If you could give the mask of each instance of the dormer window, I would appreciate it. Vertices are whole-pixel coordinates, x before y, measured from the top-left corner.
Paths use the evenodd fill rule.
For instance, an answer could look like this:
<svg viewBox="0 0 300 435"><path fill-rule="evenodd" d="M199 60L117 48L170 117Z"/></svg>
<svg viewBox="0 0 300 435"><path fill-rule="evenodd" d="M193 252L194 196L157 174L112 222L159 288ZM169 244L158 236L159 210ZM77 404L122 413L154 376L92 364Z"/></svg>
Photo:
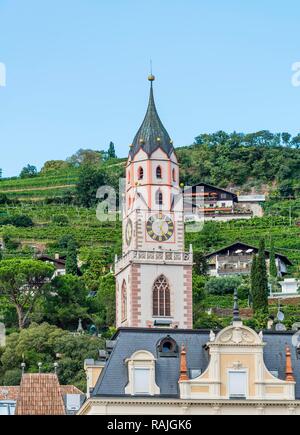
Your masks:
<svg viewBox="0 0 300 435"><path fill-rule="evenodd" d="M158 179L162 179L162 171L161 166L158 166L156 169L156 178Z"/></svg>
<svg viewBox="0 0 300 435"><path fill-rule="evenodd" d="M166 357L170 356L177 357L178 355L178 346L175 340L169 336L168 336L163 339L160 342L158 346L158 352L161 357Z"/></svg>
<svg viewBox="0 0 300 435"><path fill-rule="evenodd" d="M141 396L152 396L160 394L160 389L157 385L155 379L155 358L149 351L141 350L134 353L130 358L125 361L128 367L128 383L125 389L125 394Z"/></svg>
<svg viewBox="0 0 300 435"><path fill-rule="evenodd" d="M138 179L141 180L144 178L144 171L142 167L139 167L138 172Z"/></svg>

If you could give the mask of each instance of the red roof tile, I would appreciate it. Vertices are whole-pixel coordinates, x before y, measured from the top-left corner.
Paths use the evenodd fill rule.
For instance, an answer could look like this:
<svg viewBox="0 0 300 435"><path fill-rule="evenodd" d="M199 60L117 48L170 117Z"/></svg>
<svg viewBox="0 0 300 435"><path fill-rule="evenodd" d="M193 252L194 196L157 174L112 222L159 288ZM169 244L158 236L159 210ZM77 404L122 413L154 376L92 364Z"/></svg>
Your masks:
<svg viewBox="0 0 300 435"><path fill-rule="evenodd" d="M66 414L60 386L57 375L55 374L24 374L21 381L20 390L16 408L16 415L64 415Z"/></svg>
<svg viewBox="0 0 300 435"><path fill-rule="evenodd" d="M20 386L0 386L0 400L17 400L19 393Z"/></svg>

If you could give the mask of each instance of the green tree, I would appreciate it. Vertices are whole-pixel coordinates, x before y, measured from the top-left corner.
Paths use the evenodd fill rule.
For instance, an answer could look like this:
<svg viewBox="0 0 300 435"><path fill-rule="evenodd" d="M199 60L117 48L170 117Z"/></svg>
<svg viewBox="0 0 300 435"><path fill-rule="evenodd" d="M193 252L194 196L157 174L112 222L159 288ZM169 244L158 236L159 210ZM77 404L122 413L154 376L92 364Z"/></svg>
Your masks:
<svg viewBox="0 0 300 435"><path fill-rule="evenodd" d="M91 207L95 205L97 201L96 195L97 191L101 186L105 185L105 177L102 171L94 168L90 166L85 165L81 171L79 176L79 180L76 189L76 196L78 204L85 207Z"/></svg>
<svg viewBox="0 0 300 435"><path fill-rule="evenodd" d="M11 202L7 195L3 193L0 193L0 205L4 205L12 203Z"/></svg>
<svg viewBox="0 0 300 435"><path fill-rule="evenodd" d="M265 252L265 243L263 239L261 239L259 248L258 255L253 258L251 273L251 292L253 304L253 308L256 313L257 310L268 311L268 284L266 263Z"/></svg>
<svg viewBox="0 0 300 435"><path fill-rule="evenodd" d="M273 239L271 239L270 257L270 276L276 278L277 278L278 274L277 266L276 264L275 251Z"/></svg>
<svg viewBox="0 0 300 435"><path fill-rule="evenodd" d="M102 160L102 156L100 151L96 151L89 149L79 149L76 153L67 159L67 163L68 163L75 167L85 166L86 165L92 167L99 167L101 163Z"/></svg>
<svg viewBox="0 0 300 435"><path fill-rule="evenodd" d="M31 317L34 321L39 322L45 321L65 329L69 329L76 330L79 318L84 319L89 319L87 299L87 291L83 279L73 275L65 275L54 278L51 283L48 284L49 287L47 293L40 299L36 305L35 311Z"/></svg>
<svg viewBox="0 0 300 435"><path fill-rule="evenodd" d="M193 255L194 263L194 272L199 275L207 275L209 267L208 264L207 260L203 252L194 252L194 257Z"/></svg>
<svg viewBox="0 0 300 435"><path fill-rule="evenodd" d="M100 278L100 282L99 289L95 298L94 304L96 304L97 308L97 312L96 312L90 316L94 321L94 322L100 329L109 327L115 325L115 280L114 275L110 273L105 275Z"/></svg>
<svg viewBox="0 0 300 435"><path fill-rule="evenodd" d="M110 142L107 154L108 158L108 159L112 159L117 158L115 150L115 147L113 142Z"/></svg>
<svg viewBox="0 0 300 435"><path fill-rule="evenodd" d="M31 314L38 299L43 293L45 283L50 279L54 271L53 266L40 261L34 260L10 259L0 261L0 297L7 298L10 303L14 305L18 316L18 323L19 329L24 328L29 319L30 314Z"/></svg>
<svg viewBox="0 0 300 435"><path fill-rule="evenodd" d="M76 244L73 240L69 240L67 248L66 265L65 263L66 269L66 273L69 274L74 275L78 275L77 253L77 249Z"/></svg>
<svg viewBox="0 0 300 435"><path fill-rule="evenodd" d="M20 174L20 178L28 178L35 177L37 174L37 168L35 166L28 164L27 166L23 168Z"/></svg>
<svg viewBox="0 0 300 435"><path fill-rule="evenodd" d="M213 277L208 280L205 285L205 290L208 294L219 295L233 294L234 290L238 288L241 285L242 281L242 277L240 276L229 276L225 277Z"/></svg>
<svg viewBox="0 0 300 435"><path fill-rule="evenodd" d="M12 333L7 337L6 346L0 356L0 384L3 384L4 376L7 371L14 371L14 373L9 373L10 382L16 384L18 378L20 365L23 360L26 364L26 371L30 373L38 371L38 363L43 362L42 368L43 372L53 372L53 363L58 361L58 374L61 385L73 384L85 392L86 384L86 378L83 366L83 361L87 358L97 358L99 350L104 347L104 340L97 337L91 337L85 334L79 335L57 328L56 326L44 323L40 325L32 324L29 328L21 330L19 333Z"/></svg>

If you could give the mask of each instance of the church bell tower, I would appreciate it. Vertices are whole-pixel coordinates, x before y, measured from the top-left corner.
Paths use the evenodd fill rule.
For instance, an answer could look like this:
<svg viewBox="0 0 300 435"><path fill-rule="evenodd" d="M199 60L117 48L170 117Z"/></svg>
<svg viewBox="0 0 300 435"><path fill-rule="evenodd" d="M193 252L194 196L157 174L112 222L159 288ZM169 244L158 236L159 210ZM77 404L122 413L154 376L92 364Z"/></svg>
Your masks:
<svg viewBox="0 0 300 435"><path fill-rule="evenodd" d="M115 261L116 289L116 327L166 327L188 329L192 328L192 274L193 256L191 247L188 253L184 249L184 226L183 203L179 181L179 167L173 143L158 115L155 104L153 90L154 75L149 75L150 95L146 115L131 145L126 168L126 185L123 212L123 227L122 236L123 248L122 257Z"/></svg>

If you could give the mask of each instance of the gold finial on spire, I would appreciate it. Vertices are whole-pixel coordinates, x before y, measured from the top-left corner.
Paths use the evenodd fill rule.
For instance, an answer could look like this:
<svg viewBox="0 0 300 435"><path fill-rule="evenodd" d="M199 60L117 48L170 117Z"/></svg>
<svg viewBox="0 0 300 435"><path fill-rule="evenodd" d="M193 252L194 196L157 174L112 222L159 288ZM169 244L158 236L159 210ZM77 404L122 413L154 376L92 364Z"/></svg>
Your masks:
<svg viewBox="0 0 300 435"><path fill-rule="evenodd" d="M150 59L150 75L148 76L148 80L151 82L155 81L155 76L153 75L152 68L152 59Z"/></svg>

